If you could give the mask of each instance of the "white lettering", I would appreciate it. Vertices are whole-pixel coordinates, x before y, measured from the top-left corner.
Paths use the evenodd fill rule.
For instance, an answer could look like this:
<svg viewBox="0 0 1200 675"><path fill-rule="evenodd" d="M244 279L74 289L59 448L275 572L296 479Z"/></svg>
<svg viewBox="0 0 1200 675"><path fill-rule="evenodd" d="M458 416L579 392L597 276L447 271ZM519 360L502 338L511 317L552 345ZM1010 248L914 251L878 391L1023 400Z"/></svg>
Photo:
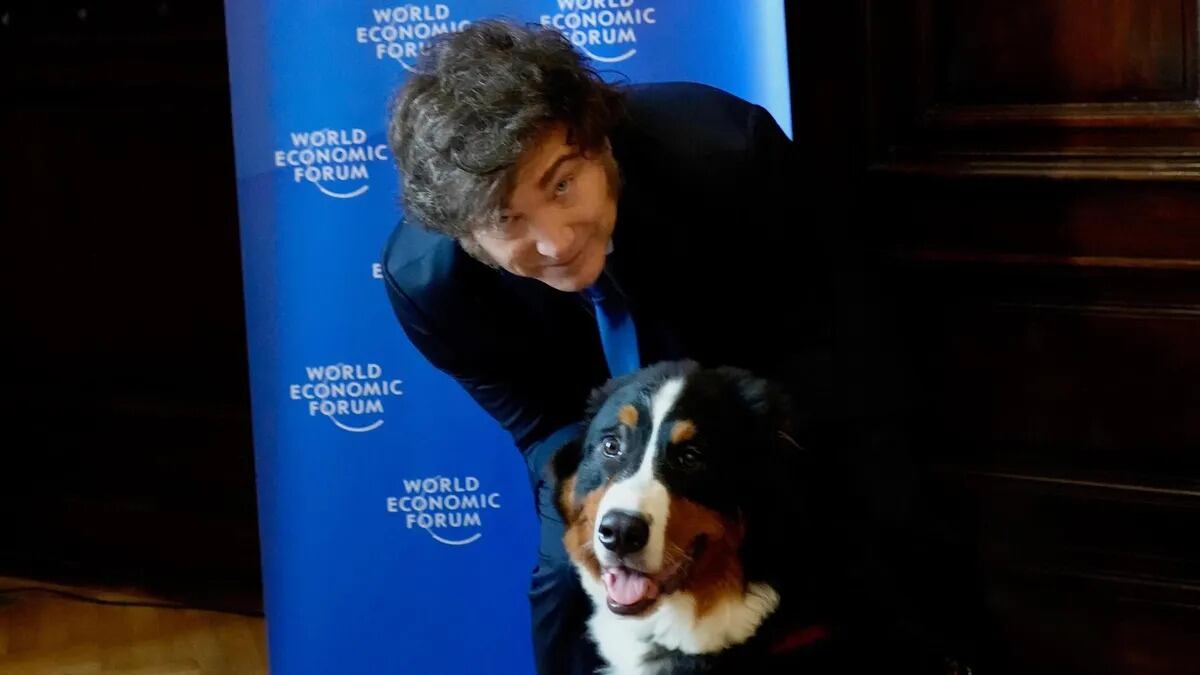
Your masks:
<svg viewBox="0 0 1200 675"><path fill-rule="evenodd" d="M657 23L656 8L652 7L627 9L617 9L631 7L633 3L623 0L606 3L601 0L558 0L562 13L550 15L541 15L539 20L542 25L554 27L568 36L571 41L579 46L616 45L637 42L636 35L631 26Z"/></svg>

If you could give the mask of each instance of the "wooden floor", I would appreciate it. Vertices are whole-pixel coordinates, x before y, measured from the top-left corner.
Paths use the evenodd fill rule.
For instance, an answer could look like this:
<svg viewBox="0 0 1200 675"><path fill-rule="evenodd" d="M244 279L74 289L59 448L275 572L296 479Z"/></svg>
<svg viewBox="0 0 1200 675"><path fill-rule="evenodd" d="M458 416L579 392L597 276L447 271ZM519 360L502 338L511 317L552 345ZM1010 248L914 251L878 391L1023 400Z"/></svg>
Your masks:
<svg viewBox="0 0 1200 675"><path fill-rule="evenodd" d="M101 606L38 592L0 595L0 675L254 675L267 673L265 622L260 618L194 610ZM52 587L110 600L157 600L134 592L116 592L71 587L0 577L0 589L21 586Z"/></svg>

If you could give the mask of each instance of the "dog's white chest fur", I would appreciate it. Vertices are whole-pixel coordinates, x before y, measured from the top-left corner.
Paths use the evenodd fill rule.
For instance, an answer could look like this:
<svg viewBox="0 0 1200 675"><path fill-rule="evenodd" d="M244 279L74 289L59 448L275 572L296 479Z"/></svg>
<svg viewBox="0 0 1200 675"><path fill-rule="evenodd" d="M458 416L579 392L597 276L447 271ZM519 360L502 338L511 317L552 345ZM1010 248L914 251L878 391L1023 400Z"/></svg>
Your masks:
<svg viewBox="0 0 1200 675"><path fill-rule="evenodd" d="M754 634L765 619L777 608L780 599L778 593L768 584L750 584L743 597L723 600L698 620L695 614L695 599L690 593L677 592L663 598L658 607L645 616L627 617L614 614L605 607L606 594L602 584L589 579L584 582L595 608L588 627L601 655L608 663L610 675L656 675L657 666L647 662L647 656L659 647L691 654L714 653L744 642Z"/></svg>

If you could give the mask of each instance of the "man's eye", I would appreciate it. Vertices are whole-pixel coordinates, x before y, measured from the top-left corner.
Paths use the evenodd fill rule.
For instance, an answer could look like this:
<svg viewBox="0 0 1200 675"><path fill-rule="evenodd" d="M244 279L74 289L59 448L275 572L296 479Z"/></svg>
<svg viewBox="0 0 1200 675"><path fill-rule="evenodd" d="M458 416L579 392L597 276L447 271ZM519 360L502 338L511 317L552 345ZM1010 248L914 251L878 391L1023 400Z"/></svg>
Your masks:
<svg viewBox="0 0 1200 675"><path fill-rule="evenodd" d="M519 223L519 219L513 217L508 215L502 215L496 217L492 222L490 227L483 228L483 232L492 237L502 239L509 239L516 235Z"/></svg>
<svg viewBox="0 0 1200 675"><path fill-rule="evenodd" d="M569 176L559 181L555 186L555 194L560 195L565 194L569 189L573 181L573 176Z"/></svg>
<svg viewBox="0 0 1200 675"><path fill-rule="evenodd" d="M607 457L614 458L619 456L622 450L620 441L614 436L609 435L604 437L601 441L601 447L603 454Z"/></svg>

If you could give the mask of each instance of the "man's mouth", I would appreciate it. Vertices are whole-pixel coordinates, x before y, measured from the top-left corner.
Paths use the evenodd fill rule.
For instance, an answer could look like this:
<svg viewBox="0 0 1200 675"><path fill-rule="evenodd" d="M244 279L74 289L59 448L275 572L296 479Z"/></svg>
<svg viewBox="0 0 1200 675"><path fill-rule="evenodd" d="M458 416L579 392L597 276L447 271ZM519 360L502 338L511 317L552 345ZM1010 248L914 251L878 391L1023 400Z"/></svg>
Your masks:
<svg viewBox="0 0 1200 675"><path fill-rule="evenodd" d="M585 247L582 247L567 258L548 266L561 269L570 267L573 263L581 257Z"/></svg>

